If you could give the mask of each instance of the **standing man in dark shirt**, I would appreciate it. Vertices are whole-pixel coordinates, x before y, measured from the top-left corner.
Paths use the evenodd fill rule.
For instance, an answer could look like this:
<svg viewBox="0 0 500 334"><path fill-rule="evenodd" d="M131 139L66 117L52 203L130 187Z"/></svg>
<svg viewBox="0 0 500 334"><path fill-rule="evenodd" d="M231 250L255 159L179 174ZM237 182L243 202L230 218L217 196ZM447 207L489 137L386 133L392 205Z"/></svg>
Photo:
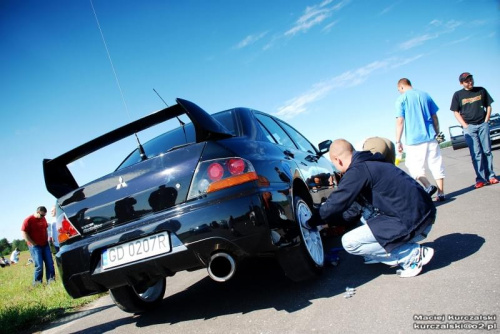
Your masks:
<svg viewBox="0 0 500 334"><path fill-rule="evenodd" d="M450 109L453 111L456 118L463 128L465 139L470 151L472 162L476 175L475 189L480 188L488 184L495 184L499 183L495 175L493 168L493 156L491 150L490 132L488 124L492 110L491 105L493 100L485 88L481 87L474 87L474 80L472 74L465 72L459 76L459 82L464 88L454 93L452 100Z"/></svg>
<svg viewBox="0 0 500 334"><path fill-rule="evenodd" d="M43 266L45 262L47 284L50 284L55 278L55 271L50 247L48 241L48 235L47 231L48 225L45 217L47 210L43 205L37 208L36 213L26 218L23 222L21 230L29 248L35 264L35 270L34 274L33 285L41 284L43 280Z"/></svg>

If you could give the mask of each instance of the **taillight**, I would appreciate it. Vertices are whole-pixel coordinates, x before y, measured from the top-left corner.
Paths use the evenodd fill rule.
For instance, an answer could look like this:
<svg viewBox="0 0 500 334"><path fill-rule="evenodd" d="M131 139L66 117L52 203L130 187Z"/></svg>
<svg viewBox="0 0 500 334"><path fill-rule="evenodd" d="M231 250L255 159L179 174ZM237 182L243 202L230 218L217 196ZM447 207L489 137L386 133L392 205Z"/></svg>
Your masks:
<svg viewBox="0 0 500 334"><path fill-rule="evenodd" d="M241 159L229 159L227 163L228 168L229 172L233 175L238 175L242 174L245 170L245 161Z"/></svg>
<svg viewBox="0 0 500 334"><path fill-rule="evenodd" d="M208 178L213 181L217 181L221 179L223 176L224 172L224 168L218 163L213 163L208 167L207 172Z"/></svg>
<svg viewBox="0 0 500 334"><path fill-rule="evenodd" d="M226 159L219 159L201 162L199 164L197 168L189 191L188 198L189 199L204 195L213 192L242 184L248 182L258 180L258 176L250 162L241 158L230 158Z"/></svg>
<svg viewBox="0 0 500 334"><path fill-rule="evenodd" d="M58 239L61 244L65 242L69 239L76 236L80 235L79 233L74 227L66 216L62 211L58 210L57 215L57 219L56 221L58 233Z"/></svg>

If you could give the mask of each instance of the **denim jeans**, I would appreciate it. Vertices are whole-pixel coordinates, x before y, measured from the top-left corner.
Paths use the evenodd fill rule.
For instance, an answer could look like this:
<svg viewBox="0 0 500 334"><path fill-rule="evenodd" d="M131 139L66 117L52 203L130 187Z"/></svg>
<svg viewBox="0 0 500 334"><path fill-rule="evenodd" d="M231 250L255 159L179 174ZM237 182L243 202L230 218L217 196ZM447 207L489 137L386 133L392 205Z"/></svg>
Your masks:
<svg viewBox="0 0 500 334"><path fill-rule="evenodd" d="M467 128L464 129L464 136L469 149L472 162L476 175L476 182L486 182L495 176L493 169L493 156L491 152L490 130L488 123L482 123L478 125L469 124Z"/></svg>
<svg viewBox="0 0 500 334"><path fill-rule="evenodd" d="M366 258L371 259L391 266L400 265L404 270L417 260L420 250L420 245L416 243L419 242L426 238L431 229L433 224L431 224L424 230L423 234L415 236L414 238L407 243L395 248L391 253L387 253L385 249L378 243L368 225L364 224L347 233L342 238L342 243L345 250L350 254L363 256Z"/></svg>
<svg viewBox="0 0 500 334"><path fill-rule="evenodd" d="M42 283L43 279L43 265L45 262L46 279L48 283L55 278L55 272L54 265L50 248L49 243L44 246L29 246L32 257L35 265L35 269L33 281L33 284Z"/></svg>

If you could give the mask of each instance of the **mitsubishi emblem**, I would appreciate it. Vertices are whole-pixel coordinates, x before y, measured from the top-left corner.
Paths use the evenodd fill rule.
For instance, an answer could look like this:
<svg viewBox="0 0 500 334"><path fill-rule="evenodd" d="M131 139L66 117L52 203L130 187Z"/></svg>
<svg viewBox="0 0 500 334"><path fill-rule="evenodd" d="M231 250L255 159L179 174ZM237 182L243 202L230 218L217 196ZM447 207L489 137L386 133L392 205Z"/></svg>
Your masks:
<svg viewBox="0 0 500 334"><path fill-rule="evenodd" d="M116 187L117 190L122 188L127 187L127 183L123 181L123 179L120 175L119 180L119 182L117 186Z"/></svg>

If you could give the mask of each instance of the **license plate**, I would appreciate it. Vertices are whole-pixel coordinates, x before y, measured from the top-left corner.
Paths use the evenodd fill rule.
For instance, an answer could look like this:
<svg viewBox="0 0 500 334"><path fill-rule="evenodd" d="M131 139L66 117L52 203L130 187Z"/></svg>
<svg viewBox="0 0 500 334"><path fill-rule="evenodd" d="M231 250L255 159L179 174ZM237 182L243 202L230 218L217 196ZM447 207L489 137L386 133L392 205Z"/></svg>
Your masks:
<svg viewBox="0 0 500 334"><path fill-rule="evenodd" d="M133 262L157 255L168 253L171 249L171 247L168 232L164 232L132 241L103 250L102 255L102 269L108 269L117 266Z"/></svg>

